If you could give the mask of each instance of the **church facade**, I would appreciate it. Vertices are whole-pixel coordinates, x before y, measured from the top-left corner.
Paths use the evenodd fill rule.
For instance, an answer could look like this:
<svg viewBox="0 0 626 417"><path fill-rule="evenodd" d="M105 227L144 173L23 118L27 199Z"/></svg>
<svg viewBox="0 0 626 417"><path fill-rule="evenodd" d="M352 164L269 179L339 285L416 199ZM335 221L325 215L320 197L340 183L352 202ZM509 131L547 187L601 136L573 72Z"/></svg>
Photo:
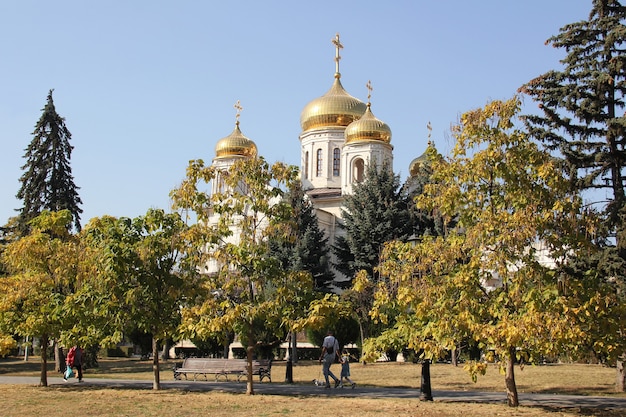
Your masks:
<svg viewBox="0 0 626 417"><path fill-rule="evenodd" d="M319 225L329 239L331 246L342 231L339 226L342 218L342 210L345 197L352 193L354 184L363 180L368 166L375 163L379 168L385 161L390 169L393 165L393 147L391 143L392 132L389 126L374 116L371 107L371 82L366 83L370 93L366 103L350 95L342 85L339 69L340 51L343 47L338 34L332 41L335 48L335 71L330 88L326 93L306 104L301 113L300 122L301 128L300 139L300 172L303 189L313 205ZM239 127L239 112L242 108L236 103L237 119L235 128L232 133L217 142L212 165L220 170L226 170L240 158L256 158L258 151L256 144L242 133ZM212 182L213 193L220 191L220 180Z"/></svg>
<svg viewBox="0 0 626 417"><path fill-rule="evenodd" d="M340 221L344 198L352 193L353 185L363 180L366 168L370 164L382 165L386 160L391 168L393 161L393 148L391 144L391 131L388 125L375 117L371 110L371 103L369 94L367 104L349 94L342 86L339 65L341 44L338 35L332 40L336 51L334 80L329 90L323 95L309 102L302 111L300 121L302 131L299 138L301 146L301 164L300 168L303 187L315 208L320 228L324 230L332 243L339 232L337 226ZM371 92L371 85L368 81L368 88Z"/></svg>

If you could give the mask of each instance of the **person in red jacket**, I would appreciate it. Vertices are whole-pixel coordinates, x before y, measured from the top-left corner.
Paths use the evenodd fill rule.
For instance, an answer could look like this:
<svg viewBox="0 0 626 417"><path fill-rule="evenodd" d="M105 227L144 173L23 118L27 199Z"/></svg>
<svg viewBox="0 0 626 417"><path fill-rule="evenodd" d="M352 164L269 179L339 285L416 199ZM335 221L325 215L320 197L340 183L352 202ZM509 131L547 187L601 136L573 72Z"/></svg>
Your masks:
<svg viewBox="0 0 626 417"><path fill-rule="evenodd" d="M69 349L66 359L67 366L77 369L78 381L82 383L83 377L82 368L84 356L84 350L78 344Z"/></svg>

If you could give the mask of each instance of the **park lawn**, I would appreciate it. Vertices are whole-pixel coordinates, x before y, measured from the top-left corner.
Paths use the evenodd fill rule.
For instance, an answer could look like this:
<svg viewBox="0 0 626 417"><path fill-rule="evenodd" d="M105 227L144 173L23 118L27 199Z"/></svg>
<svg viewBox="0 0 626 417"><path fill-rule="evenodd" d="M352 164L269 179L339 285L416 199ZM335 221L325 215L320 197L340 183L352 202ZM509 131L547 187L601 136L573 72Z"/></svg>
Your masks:
<svg viewBox="0 0 626 417"><path fill-rule="evenodd" d="M598 365L572 364L551 364L547 365L529 365L514 368L518 392L571 394L588 395L609 395L626 397L626 393L614 393L614 386L616 375L615 368ZM421 365L410 363L382 362L370 364L351 363L352 379L360 385L375 386L419 388L421 381ZM478 377L477 383L473 382L461 364L456 367L446 363L431 364L430 370L432 390L486 391L505 392L504 376L500 374L498 366L489 365L486 375ZM84 370L85 378L113 378L147 380L152 380L152 362L138 359L114 358L100 358L98 368ZM28 362L15 358L0 359L0 375L29 376L38 376L40 367L39 358L30 358ZM321 365L315 361L301 361L293 366L293 382L308 384L314 379L321 379ZM178 360L168 360L160 364L160 381L173 381L172 367ZM272 368L272 382L284 382L285 374L285 361L274 361ZM61 375L53 371L54 364L48 363L48 377L53 378ZM339 364L335 364L331 368L338 376L340 372Z"/></svg>
<svg viewBox="0 0 626 417"><path fill-rule="evenodd" d="M44 415L48 417L64 417L69 415L149 417L156 416L186 417L196 415L206 415L214 417L273 416L286 415L304 417L310 416L337 415L344 417L416 416L427 417L475 417L498 416L525 417L577 417L581 416L612 417L623 417L624 410L554 409L521 406L513 410L503 404L421 402L417 399L385 399L334 397L297 397L235 394L215 392L189 392L177 390L163 390L159 391L115 388L105 389L98 387L73 384L43 388L25 385L0 385L0 396L3 400L1 415L8 417L16 417L26 415Z"/></svg>
<svg viewBox="0 0 626 417"><path fill-rule="evenodd" d="M513 410L502 404L447 403L437 401L436 390L453 390L504 391L504 378L495 366L490 366L487 373L474 384L461 366L455 367L449 364L431 364L431 378L435 402L421 402L417 399L389 399L326 397L290 397L263 395L250 396L216 392L190 392L169 389L160 391L69 385L56 385L46 388L24 385L0 385L0 395L3 405L2 415L8 417L42 413L49 417L79 414L94 416L129 416L144 417L157 415L188 416L198 413L214 416L271 416L282 415L317 416L326 414L363 417L378 416L409 416L442 417L452 416L475 417L481 416L558 417L582 416L615 417L624 416L624 410L547 409L536 407L519 407ZM552 365L515 367L519 392L565 393L569 394L623 396L614 392L615 369L597 365L556 364ZM408 387L419 388L421 365L406 363L382 363L368 364L352 363L351 370L353 379L360 385ZM100 358L100 368L85 371L85 378L114 378L152 380L151 362L134 359L120 359ZM14 375L39 376L39 358L31 358L27 363L19 358L0 359L0 375ZM293 382L307 384L320 376L320 366L317 362L301 361L293 367ZM284 382L285 363L277 360L272 367L272 381ZM171 369L176 361L172 360L161 364L161 380L173 380ZM50 364L49 378L61 377ZM339 373L340 366L333 365L333 370Z"/></svg>

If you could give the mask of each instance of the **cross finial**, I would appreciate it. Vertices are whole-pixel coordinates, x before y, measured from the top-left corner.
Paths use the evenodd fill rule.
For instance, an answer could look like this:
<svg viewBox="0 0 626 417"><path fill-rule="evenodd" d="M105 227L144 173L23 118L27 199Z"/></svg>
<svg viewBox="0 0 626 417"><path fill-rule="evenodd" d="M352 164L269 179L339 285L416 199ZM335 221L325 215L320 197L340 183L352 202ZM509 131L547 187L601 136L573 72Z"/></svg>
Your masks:
<svg viewBox="0 0 626 417"><path fill-rule="evenodd" d="M238 99L234 106L237 112L236 113L236 124L239 124L239 119L241 111L244 108L240 105L240 101Z"/></svg>
<svg viewBox="0 0 626 417"><path fill-rule="evenodd" d="M428 146L432 146L431 136L432 132L432 128L431 123L429 120L427 125L428 133Z"/></svg>
<svg viewBox="0 0 626 417"><path fill-rule="evenodd" d="M336 51L335 57L336 69L336 73L339 74L339 62L341 58L340 53L339 55L339 50L343 48L343 46L340 41L339 33L336 33L336 35L334 39L332 39L332 43L335 45Z"/></svg>
<svg viewBox="0 0 626 417"><path fill-rule="evenodd" d="M366 87L368 90L368 94L367 99L368 97L368 104L370 101L371 97L371 93L373 89L371 82L371 80L368 80L367 84L366 82Z"/></svg>

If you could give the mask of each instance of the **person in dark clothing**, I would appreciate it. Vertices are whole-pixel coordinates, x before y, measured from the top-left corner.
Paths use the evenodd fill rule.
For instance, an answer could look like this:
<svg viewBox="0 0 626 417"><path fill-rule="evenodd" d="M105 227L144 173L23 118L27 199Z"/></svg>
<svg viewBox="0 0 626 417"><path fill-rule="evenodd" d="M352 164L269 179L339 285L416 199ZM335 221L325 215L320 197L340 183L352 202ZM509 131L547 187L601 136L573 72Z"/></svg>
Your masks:
<svg viewBox="0 0 626 417"><path fill-rule="evenodd" d="M83 371L82 369L84 357L84 350L78 346L76 346L76 351L74 361L74 367L76 367L78 376L78 381L81 382L83 381Z"/></svg>
<svg viewBox="0 0 626 417"><path fill-rule="evenodd" d="M66 359L66 363L68 367L76 368L77 371L78 381L81 382L83 381L83 372L82 368L84 357L84 350L78 345L71 347L68 353ZM65 381L67 379L64 377Z"/></svg>

